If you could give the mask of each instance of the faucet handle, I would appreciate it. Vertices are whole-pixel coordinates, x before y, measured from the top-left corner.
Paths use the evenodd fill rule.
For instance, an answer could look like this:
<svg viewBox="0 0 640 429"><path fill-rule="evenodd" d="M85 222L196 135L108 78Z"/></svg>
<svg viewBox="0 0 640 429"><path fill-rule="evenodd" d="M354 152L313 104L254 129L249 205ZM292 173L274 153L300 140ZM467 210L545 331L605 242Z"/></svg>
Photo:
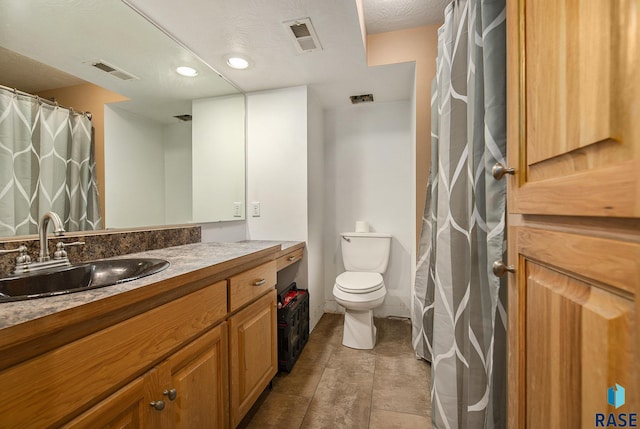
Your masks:
<svg viewBox="0 0 640 429"><path fill-rule="evenodd" d="M4 254L15 253L13 252L18 252L21 254L26 253L27 249L27 247L23 244L19 246L19 247L11 249L0 249L0 255Z"/></svg>
<svg viewBox="0 0 640 429"><path fill-rule="evenodd" d="M56 250L54 253L54 260L62 259L67 258L67 254L66 250L64 250L65 247L74 246L78 246L83 245L86 243L82 241L77 241L75 242L68 243L62 242L58 242L56 245Z"/></svg>
<svg viewBox="0 0 640 429"><path fill-rule="evenodd" d="M12 249L0 249L0 255L3 254L14 253L16 252L20 254L16 258L16 266L24 266L28 265L31 261L31 259L27 252L28 252L28 248L22 243L19 247Z"/></svg>

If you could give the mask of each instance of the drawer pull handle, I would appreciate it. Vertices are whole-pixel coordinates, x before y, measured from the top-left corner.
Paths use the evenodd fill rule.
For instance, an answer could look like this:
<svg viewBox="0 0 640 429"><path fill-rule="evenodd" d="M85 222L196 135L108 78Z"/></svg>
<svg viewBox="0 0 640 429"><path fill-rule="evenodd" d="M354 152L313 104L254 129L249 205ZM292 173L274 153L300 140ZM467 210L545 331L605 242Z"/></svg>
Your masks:
<svg viewBox="0 0 640 429"><path fill-rule="evenodd" d="M499 260L494 262L492 269L493 273L498 277L502 277L504 275L508 272L513 273L516 271L514 266L505 264L501 261Z"/></svg>
<svg viewBox="0 0 640 429"><path fill-rule="evenodd" d="M164 401L160 400L158 401L153 401L148 404L156 410L160 411L164 409L165 408L165 404Z"/></svg>
<svg viewBox="0 0 640 429"><path fill-rule="evenodd" d="M261 286L265 284L266 283L266 279L262 278L264 279L257 280L259 281L254 282L254 286Z"/></svg>
<svg viewBox="0 0 640 429"><path fill-rule="evenodd" d="M177 390L174 388L171 389L163 391L163 395L167 396L171 401L175 400L177 396Z"/></svg>
<svg viewBox="0 0 640 429"><path fill-rule="evenodd" d="M296 256L291 256L287 258L289 262L290 261L294 261L296 258Z"/></svg>

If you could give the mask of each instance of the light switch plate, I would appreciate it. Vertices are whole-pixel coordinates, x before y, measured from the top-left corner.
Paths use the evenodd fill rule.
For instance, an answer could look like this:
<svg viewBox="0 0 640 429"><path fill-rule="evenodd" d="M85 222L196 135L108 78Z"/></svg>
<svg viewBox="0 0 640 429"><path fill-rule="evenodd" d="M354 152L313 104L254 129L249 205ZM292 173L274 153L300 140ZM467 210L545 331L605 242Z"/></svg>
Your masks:
<svg viewBox="0 0 640 429"><path fill-rule="evenodd" d="M251 208L252 216L255 217L260 217L260 202L252 202L251 204Z"/></svg>
<svg viewBox="0 0 640 429"><path fill-rule="evenodd" d="M234 202L233 205L233 210L234 208L233 215L235 217L242 217L242 203L240 202Z"/></svg>

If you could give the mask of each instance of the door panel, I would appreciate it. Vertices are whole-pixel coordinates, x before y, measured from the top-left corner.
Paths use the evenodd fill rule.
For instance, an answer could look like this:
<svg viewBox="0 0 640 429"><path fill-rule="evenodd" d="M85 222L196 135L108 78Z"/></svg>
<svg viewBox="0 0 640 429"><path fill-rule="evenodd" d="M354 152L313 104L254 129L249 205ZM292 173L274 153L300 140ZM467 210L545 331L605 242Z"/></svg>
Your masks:
<svg viewBox="0 0 640 429"><path fill-rule="evenodd" d="M277 372L277 342L276 293L275 289L230 318L229 317L230 365L230 404L231 426L235 427L241 420Z"/></svg>
<svg viewBox="0 0 640 429"><path fill-rule="evenodd" d="M637 34L634 21L640 15L632 1L586 0L520 0L508 3L508 41L514 41L509 48L509 164L517 169L509 197L512 212L517 213L593 216L640 217L640 130L637 102L640 91L637 72L639 66Z"/></svg>
<svg viewBox="0 0 640 429"><path fill-rule="evenodd" d="M526 260L526 307L524 321L526 328L526 363L525 378L527 405L526 412L527 427L587 427L594 424L596 412L608 412L607 389L617 384L630 388L633 384L631 368L632 346L630 331L634 305L631 301L591 286L586 283L538 264Z"/></svg>
<svg viewBox="0 0 640 429"><path fill-rule="evenodd" d="M526 53L537 59L526 63L527 86L526 91L527 125L527 163L531 165L599 142L613 139L614 135L611 128L611 119L616 100L612 104L611 95L612 84L611 75L611 41L612 37L611 18L614 2L606 1L531 1L526 3L525 20Z"/></svg>
<svg viewBox="0 0 640 429"><path fill-rule="evenodd" d="M637 395L629 393L625 408L615 409L607 404L607 390L618 383L630 392L637 392L640 387L637 364L636 296L639 288L640 243L543 229L518 226L509 228L510 260L517 261L515 275L509 287L509 407L510 427L528 428L549 427L594 427L596 413L623 412L636 412L640 406Z"/></svg>
<svg viewBox="0 0 640 429"><path fill-rule="evenodd" d="M188 429L195 428L228 428L228 363L227 326L226 321L210 331L170 357L162 366L162 371L166 372L169 381L160 391L165 392L175 389L175 398L171 399L168 393L164 395L164 400L171 409L172 413L172 427Z"/></svg>
<svg viewBox="0 0 640 429"><path fill-rule="evenodd" d="M145 413L149 407L148 402L145 398L144 384L144 380L142 377L133 381L109 397L62 427L66 429L97 428L138 429L145 428L143 423Z"/></svg>

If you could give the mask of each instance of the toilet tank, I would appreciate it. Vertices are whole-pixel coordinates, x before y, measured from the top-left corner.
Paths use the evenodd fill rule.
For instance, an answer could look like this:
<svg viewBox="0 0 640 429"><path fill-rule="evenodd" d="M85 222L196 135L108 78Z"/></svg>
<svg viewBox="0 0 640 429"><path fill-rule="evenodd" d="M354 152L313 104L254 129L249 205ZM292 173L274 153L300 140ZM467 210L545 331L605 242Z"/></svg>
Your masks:
<svg viewBox="0 0 640 429"><path fill-rule="evenodd" d="M386 271L390 255L391 235L386 233L367 233L350 232L346 233L341 233L341 244L343 263L347 271L372 272L384 273Z"/></svg>

